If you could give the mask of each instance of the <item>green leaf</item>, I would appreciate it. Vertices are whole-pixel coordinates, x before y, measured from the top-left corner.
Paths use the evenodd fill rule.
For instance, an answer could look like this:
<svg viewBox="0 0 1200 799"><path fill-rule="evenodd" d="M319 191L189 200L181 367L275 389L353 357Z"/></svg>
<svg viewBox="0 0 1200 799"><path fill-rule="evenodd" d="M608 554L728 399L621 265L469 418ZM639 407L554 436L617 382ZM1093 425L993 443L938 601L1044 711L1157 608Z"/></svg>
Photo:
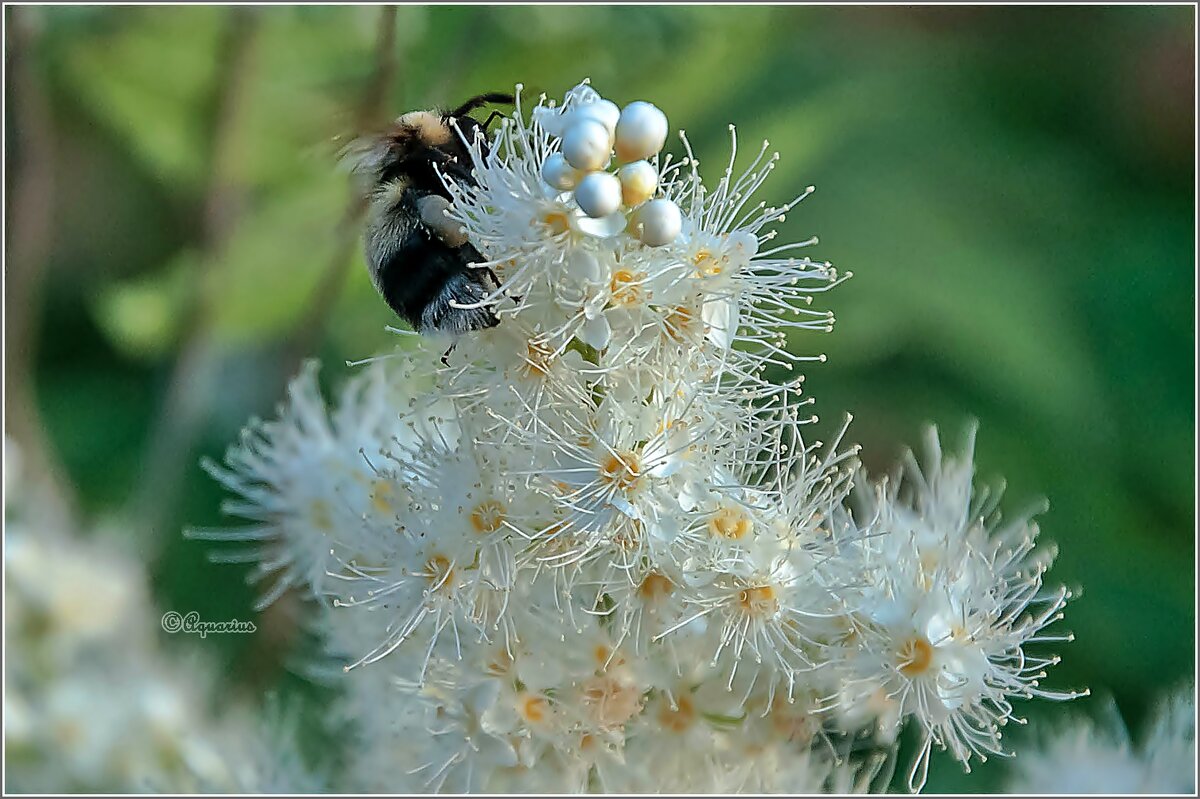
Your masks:
<svg viewBox="0 0 1200 799"><path fill-rule="evenodd" d="M124 8L107 10L121 23L96 35L83 37L64 50L63 78L96 118L119 135L154 174L163 179L197 186L202 182L208 156L206 108L217 68L215 56L224 8L194 6L185 8Z"/></svg>

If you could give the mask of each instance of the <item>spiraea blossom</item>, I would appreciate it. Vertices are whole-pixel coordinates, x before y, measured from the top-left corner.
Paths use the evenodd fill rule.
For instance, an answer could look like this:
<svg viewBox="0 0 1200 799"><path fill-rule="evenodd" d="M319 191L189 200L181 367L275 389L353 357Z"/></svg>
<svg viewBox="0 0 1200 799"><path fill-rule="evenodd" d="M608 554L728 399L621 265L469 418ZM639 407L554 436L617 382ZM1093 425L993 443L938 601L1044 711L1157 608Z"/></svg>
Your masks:
<svg viewBox="0 0 1200 799"><path fill-rule="evenodd" d="M444 366L445 341L412 336L401 351L360 366L331 410L321 401L313 365L299 375L277 420L254 423L213 473L234 495L226 508L252 524L232 531L201 531L198 537L242 543L221 556L258 560L267 602L289 587L309 592L331 661L343 670L338 717L349 725L346 785L360 791L842 792L883 787L895 763L895 732L905 721L920 727L924 743L909 780L919 789L935 743L959 761L997 751L1014 699L1067 697L1040 685L1056 655L1033 651L1069 636L1047 633L1069 596L1041 585L1053 552L1035 549L1036 528L1025 515L1001 524L993 510L997 495L974 492L971 455L943 455L934 437L930 464L874 485L862 473L844 427L824 445L804 433L814 415L800 390L803 366L824 356L795 354L833 326L833 314L813 302L848 276L807 254L817 239L778 244L774 227L813 192L811 187L778 204L758 199L778 157L765 142L745 157L732 127L730 157L708 181L683 134L680 155L666 155L667 117L649 102L617 107L584 82L558 102L517 107L486 148L473 148L473 184L448 180L447 224L469 240L504 284L492 297L501 324L461 340Z"/></svg>
<svg viewBox="0 0 1200 799"><path fill-rule="evenodd" d="M900 719L912 717L922 730L922 747L909 775L910 788L923 784L931 748L935 743L966 765L974 755L984 761L989 754L1006 754L1001 744L1001 727L1009 722L1025 723L1011 706L1011 698L1071 699L1083 694L1050 690L1040 686L1048 667L1058 662L1058 655L1040 656L1027 649L1030 644L1071 641L1072 635L1047 633L1046 628L1062 618L1062 610L1071 595L1065 588L1045 590L1042 579L1054 557L1054 549L1037 549L1038 528L1027 513L1003 520L998 509L1000 490L972 489L974 429L961 455L943 452L936 430L929 430L925 468L909 453L900 476L863 489L856 502L859 520L883 534L858 536L851 545L871 576L864 586L844 593L846 635L853 639L832 658L844 696L883 700L878 713L883 734ZM855 714L863 710L850 701L842 710Z"/></svg>

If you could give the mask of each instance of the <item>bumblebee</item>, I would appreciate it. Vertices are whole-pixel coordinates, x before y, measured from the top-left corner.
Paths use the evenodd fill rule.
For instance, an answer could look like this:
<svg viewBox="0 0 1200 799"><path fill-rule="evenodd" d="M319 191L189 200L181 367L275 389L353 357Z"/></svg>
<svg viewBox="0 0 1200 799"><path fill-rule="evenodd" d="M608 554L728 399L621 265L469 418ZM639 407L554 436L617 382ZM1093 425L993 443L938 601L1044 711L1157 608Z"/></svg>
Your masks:
<svg viewBox="0 0 1200 799"><path fill-rule="evenodd" d="M486 129L502 112L496 111L482 124L467 114L488 104L513 104L512 94L489 93L473 97L451 111L429 110L404 113L382 134L357 141L353 169L365 181L368 209L364 248L371 281L392 310L421 334L442 333L454 336L498 325L493 303L483 303L501 289L496 275L490 268L470 266L485 260L445 215L451 198L440 175L461 184L475 185L467 143L478 138L486 156ZM442 359L444 364L453 347L453 343Z"/></svg>

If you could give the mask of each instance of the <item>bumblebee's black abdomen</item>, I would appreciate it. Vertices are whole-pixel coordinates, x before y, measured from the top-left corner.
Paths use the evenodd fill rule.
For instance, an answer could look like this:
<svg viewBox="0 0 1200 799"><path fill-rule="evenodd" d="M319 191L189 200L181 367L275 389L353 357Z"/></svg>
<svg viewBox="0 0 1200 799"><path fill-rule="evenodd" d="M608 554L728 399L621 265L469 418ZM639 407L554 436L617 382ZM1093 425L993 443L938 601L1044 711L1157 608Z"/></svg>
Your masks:
<svg viewBox="0 0 1200 799"><path fill-rule="evenodd" d="M467 305L480 302L494 290L484 271L468 267L467 263L482 261L482 257L471 247L452 248L419 227L379 264L377 284L387 303L395 312L419 332L426 333L438 331L455 334L495 326L499 321L489 307L471 308L455 308L450 303Z"/></svg>
<svg viewBox="0 0 1200 799"><path fill-rule="evenodd" d="M377 285L388 305L399 315L416 328L423 308L442 289L447 277L457 268L451 260L452 254L444 244L432 241L421 232L414 232L387 256L378 267Z"/></svg>

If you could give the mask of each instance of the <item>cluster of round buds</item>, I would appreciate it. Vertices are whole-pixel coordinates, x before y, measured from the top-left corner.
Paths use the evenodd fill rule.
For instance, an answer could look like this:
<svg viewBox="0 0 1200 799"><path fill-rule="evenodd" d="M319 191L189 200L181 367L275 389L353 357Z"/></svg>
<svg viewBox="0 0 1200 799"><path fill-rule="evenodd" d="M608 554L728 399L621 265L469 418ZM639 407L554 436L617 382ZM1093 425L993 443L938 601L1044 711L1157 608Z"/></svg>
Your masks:
<svg viewBox="0 0 1200 799"><path fill-rule="evenodd" d="M550 155L543 164L542 177L555 190L573 193L575 201L583 213L596 220L627 211L630 215L628 229L642 242L651 246L662 246L675 240L682 228L682 214L672 199L654 199L659 183L658 169L649 161L661 151L668 133L668 122L664 113L650 102L636 101L621 109L614 103L596 95L563 109L554 132L560 134L560 150ZM614 156L619 167L611 173Z"/></svg>

